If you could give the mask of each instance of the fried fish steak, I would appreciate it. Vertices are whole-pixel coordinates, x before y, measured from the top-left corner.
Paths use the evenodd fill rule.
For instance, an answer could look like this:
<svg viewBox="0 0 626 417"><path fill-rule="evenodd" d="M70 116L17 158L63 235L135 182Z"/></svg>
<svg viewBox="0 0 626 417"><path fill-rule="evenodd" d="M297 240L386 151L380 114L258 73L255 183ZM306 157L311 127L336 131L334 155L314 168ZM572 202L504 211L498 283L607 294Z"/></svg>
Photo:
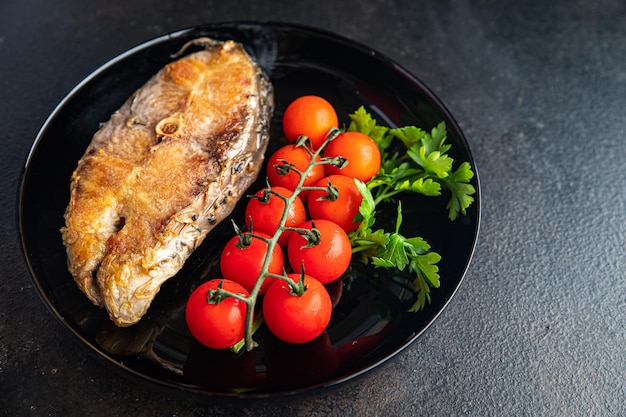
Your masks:
<svg viewBox="0 0 626 417"><path fill-rule="evenodd" d="M68 268L80 288L94 304L105 307L116 326L131 326L144 315L163 283L177 273L194 250L214 226L230 214L236 203L259 174L269 138L269 125L273 109L273 90L269 79L239 43L231 41L219 42L205 37L192 42L206 47L202 50L191 53L167 65L129 98L95 134L71 177L70 197L61 234L67 252Z"/></svg>

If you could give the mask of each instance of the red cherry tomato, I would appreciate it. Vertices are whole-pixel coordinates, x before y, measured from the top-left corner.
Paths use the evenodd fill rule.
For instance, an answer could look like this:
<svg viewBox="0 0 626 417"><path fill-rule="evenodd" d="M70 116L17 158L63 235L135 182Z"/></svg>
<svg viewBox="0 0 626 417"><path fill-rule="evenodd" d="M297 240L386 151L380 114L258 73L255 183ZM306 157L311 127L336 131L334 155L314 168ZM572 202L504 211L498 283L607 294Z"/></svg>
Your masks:
<svg viewBox="0 0 626 417"><path fill-rule="evenodd" d="M261 232L271 236L275 234L278 228L282 216L285 209L285 201L276 195L269 193L267 188L256 193L254 197L249 200L246 207L245 214L246 224L249 230L252 222L252 228L254 232ZM285 227L294 227L306 220L306 210L302 201L298 195L295 199L289 209L285 223ZM276 186L271 188L271 191L289 199L293 192L283 187ZM286 245L290 236L294 232L286 231L281 234L278 243L283 246Z"/></svg>
<svg viewBox="0 0 626 417"><path fill-rule="evenodd" d="M300 179L300 177L297 172L291 171L286 175L282 175L277 171L276 166L283 166L287 163L293 166L300 171L303 172L311 162L311 155L302 147L291 144L282 147L275 151L270 157L268 161L267 174L268 180L271 186L280 186L288 189L294 191ZM325 176L324 165L316 165L308 174L304 182L305 186L311 185L320 179ZM305 190L298 195L305 202L308 193Z"/></svg>
<svg viewBox="0 0 626 417"><path fill-rule="evenodd" d="M284 341L297 344L309 342L319 336L325 329L330 321L332 310L332 305L330 297L324 286L315 278L305 274L304 278L305 292L300 296L293 294L289 284L282 280L278 280L272 284L265 294L263 301L263 317L268 328L275 336ZM299 282L300 274L288 274L294 281Z"/></svg>
<svg viewBox="0 0 626 417"><path fill-rule="evenodd" d="M250 240L249 245L242 247L237 247L240 240L240 236L235 236L228 241L223 250L220 259L220 269L223 277L236 282L243 286L248 292L251 292L260 274L265 258L267 254L268 246L267 242L257 238L251 237L249 232L242 233L242 238ZM273 250L268 272L275 274L282 274L284 267L284 257L282 251L277 244ZM261 295L269 287L273 278L266 278L259 292ZM259 232L253 234L270 239L269 235Z"/></svg>
<svg viewBox="0 0 626 417"><path fill-rule="evenodd" d="M310 191L307 202L309 212L311 219L325 219L330 220L338 224L342 229L348 233L355 230L360 223L353 221L357 215L363 198L356 185L353 178L342 175L331 175L320 180L313 185L317 187L328 187L330 182L338 194L334 200L327 191L317 190Z"/></svg>
<svg viewBox="0 0 626 417"><path fill-rule="evenodd" d="M239 284L230 280L214 279L201 284L193 291L188 300L185 311L185 316L188 328L195 339L207 347L215 349L225 349L231 347L242 339L244 335L245 320L247 309L247 303L233 297L227 297L216 303L207 302L208 291L216 289L221 282L222 289L248 297L248 291Z"/></svg>
<svg viewBox="0 0 626 417"><path fill-rule="evenodd" d="M307 136L311 142L311 146L315 149L319 148L323 143L329 130L338 127L338 118L335 110L331 104L323 98L316 96L309 95L300 97L289 104L284 113L283 118L283 130L287 139L291 142L295 142L298 137L302 135Z"/></svg>
<svg viewBox="0 0 626 417"><path fill-rule="evenodd" d="M312 230L314 224L320 236L319 243L306 248L308 242L300 233L294 233L288 242L287 249L289 264L295 272L301 272L303 267L306 274L314 277L324 284L331 282L340 277L347 269L351 261L352 249L348 234L338 225L331 221L322 219L308 221L298 226L300 228Z"/></svg>
<svg viewBox="0 0 626 417"><path fill-rule="evenodd" d="M368 182L377 173L380 168L381 162L381 154L379 149L375 142L368 136L362 133L354 131L341 133L328 144L324 151L324 157L334 157L341 156L347 159L348 164L341 169L331 164L325 165L325 170L327 175L340 174L356 178L364 182Z"/></svg>

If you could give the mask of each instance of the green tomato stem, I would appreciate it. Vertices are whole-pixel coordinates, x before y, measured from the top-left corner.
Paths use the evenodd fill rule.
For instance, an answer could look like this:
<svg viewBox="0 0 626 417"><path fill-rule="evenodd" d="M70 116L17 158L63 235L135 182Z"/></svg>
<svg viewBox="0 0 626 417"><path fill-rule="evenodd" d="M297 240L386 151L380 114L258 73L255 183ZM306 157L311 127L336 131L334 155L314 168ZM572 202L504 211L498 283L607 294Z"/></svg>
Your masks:
<svg viewBox="0 0 626 417"><path fill-rule="evenodd" d="M244 334L244 348L249 351L253 349L255 345L253 338L254 328L254 312L259 294L262 286L266 278L270 277L279 278L287 281L293 290L300 293L304 291L303 278L300 285L287 276L278 276L269 273L269 267L274 249L278 245L278 241L283 232L290 230L309 234L313 231L306 229L291 228L285 226L290 209L295 200L304 189L304 181L311 170L317 165L330 163L324 160L316 161L327 144L338 135L338 130L334 129L329 132L323 145L313 152L307 145L307 139L302 137L296 142L297 146L303 146L311 156L311 161L305 169L301 171L290 166L290 169L297 173L299 180L292 194L288 197L273 193L285 201L285 206L277 230L270 239L257 236L267 242L267 253L264 259L260 273L247 299L248 309L246 316Z"/></svg>

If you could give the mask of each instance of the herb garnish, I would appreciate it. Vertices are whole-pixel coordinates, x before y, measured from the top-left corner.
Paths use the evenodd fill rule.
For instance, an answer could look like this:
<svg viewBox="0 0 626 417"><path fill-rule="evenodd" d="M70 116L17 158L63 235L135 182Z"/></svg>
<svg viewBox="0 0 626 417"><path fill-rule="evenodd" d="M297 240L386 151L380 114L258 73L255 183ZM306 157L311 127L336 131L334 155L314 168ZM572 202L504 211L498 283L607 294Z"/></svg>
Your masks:
<svg viewBox="0 0 626 417"><path fill-rule="evenodd" d="M476 190L470 182L474 175L469 162L463 162L454 170L454 160L447 153L451 146L446 143L447 134L444 122L439 123L430 133L414 126L391 128L379 125L362 106L351 115L348 130L361 132L371 137L378 145L382 155L382 165L379 173L366 184L357 181L357 185L364 198L358 213L362 219L358 229L350 234L354 253L360 253L362 260L366 263L370 262L377 267L396 268L402 271L406 268L415 275L412 285L417 297L416 301L409 311L420 311L430 300L430 287L440 287L439 269L437 265L441 258L422 237L407 238L399 232L402 221L401 201L397 200L397 216L394 232L387 232L382 229L374 229L376 209L382 202L396 202L395 197L401 193L418 193L427 196L440 196L443 188L451 194L447 206L449 219L454 220L461 214L465 215L468 207L472 204Z"/></svg>

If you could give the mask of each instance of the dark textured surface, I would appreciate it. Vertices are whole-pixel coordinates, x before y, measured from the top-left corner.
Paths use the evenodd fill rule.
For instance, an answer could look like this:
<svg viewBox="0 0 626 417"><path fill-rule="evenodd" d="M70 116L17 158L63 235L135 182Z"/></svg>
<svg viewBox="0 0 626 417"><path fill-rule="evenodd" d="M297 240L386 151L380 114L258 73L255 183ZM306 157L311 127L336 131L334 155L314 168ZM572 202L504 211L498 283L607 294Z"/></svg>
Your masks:
<svg viewBox="0 0 626 417"><path fill-rule="evenodd" d="M510 2L482 1L320 1L301 6L290 2L134 1L6 0L0 3L1 188L0 261L0 414L15 416L120 415L149 416L276 416L535 415L626 416L626 259L624 247L626 232L626 145L626 5L618 1L532 1ZM56 321L38 298L21 255L16 222L16 197L22 166L37 131L59 100L84 76L120 52L163 33L207 22L244 19L289 21L327 29L369 45L399 62L430 86L455 115L468 138L481 175L483 204L481 232L474 260L457 295L432 327L407 350L377 371L340 388L274 403L227 404L175 396L121 373L93 355Z"/></svg>

